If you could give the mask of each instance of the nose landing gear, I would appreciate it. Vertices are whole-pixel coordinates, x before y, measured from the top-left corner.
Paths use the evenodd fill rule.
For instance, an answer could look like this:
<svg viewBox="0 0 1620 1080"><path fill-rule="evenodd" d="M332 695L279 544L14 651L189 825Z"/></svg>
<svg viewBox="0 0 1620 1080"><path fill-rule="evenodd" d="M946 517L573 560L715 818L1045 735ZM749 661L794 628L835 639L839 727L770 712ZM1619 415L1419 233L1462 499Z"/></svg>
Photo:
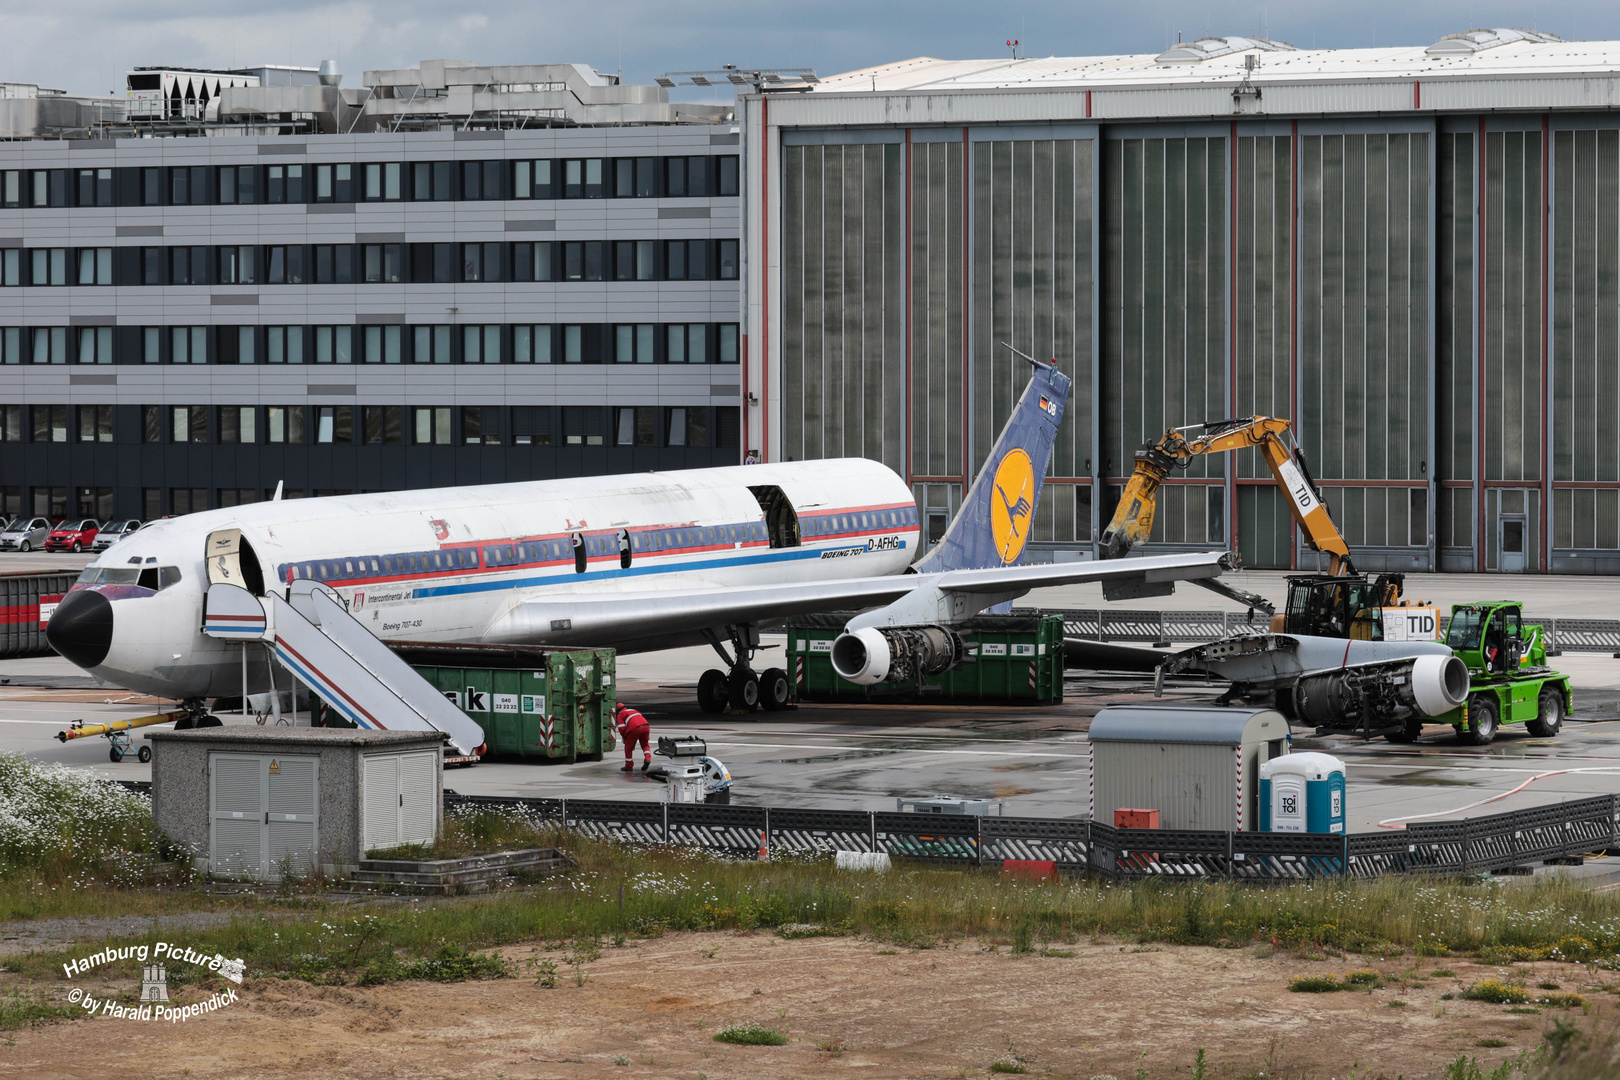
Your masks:
<svg viewBox="0 0 1620 1080"><path fill-rule="evenodd" d="M716 634L710 631L709 642L727 666L727 672L709 668L700 678L697 693L699 706L705 713L718 714L728 710L752 713L757 708L776 711L788 708L791 689L786 672L779 668L769 668L757 674L751 664L753 654L760 648L757 630L747 625L726 627L734 652L728 652Z"/></svg>
<svg viewBox="0 0 1620 1080"><path fill-rule="evenodd" d="M208 713L206 701L201 698L189 698L181 703L187 714L175 723L175 730L186 730L197 728L219 727L224 725L219 718Z"/></svg>

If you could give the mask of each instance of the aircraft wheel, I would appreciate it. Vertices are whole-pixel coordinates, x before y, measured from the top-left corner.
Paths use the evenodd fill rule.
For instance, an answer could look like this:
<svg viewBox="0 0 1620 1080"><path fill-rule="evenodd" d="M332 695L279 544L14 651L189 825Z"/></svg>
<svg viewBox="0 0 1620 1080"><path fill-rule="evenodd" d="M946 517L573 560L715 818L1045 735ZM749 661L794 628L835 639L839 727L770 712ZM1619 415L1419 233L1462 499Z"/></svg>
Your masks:
<svg viewBox="0 0 1620 1080"><path fill-rule="evenodd" d="M121 762L123 755L121 751L115 746L109 748L109 758L112 763L117 763Z"/></svg>
<svg viewBox="0 0 1620 1080"><path fill-rule="evenodd" d="M791 691L791 686L786 672L782 669L772 668L765 671L761 676L759 682L759 691L761 703L766 711L779 711L788 707Z"/></svg>
<svg viewBox="0 0 1620 1080"><path fill-rule="evenodd" d="M1485 746L1492 742L1498 731L1499 719L1498 707L1494 695L1478 694L1469 699L1467 726L1459 733L1460 741L1467 745Z"/></svg>
<svg viewBox="0 0 1620 1080"><path fill-rule="evenodd" d="M1409 721L1401 731L1386 733L1384 737L1387 741L1397 744L1408 744L1415 743L1421 734L1423 726L1422 721L1414 719Z"/></svg>
<svg viewBox="0 0 1620 1080"><path fill-rule="evenodd" d="M760 701L760 685L758 677L749 671L739 670L728 681L728 689L729 705L735 709L750 711L757 707Z"/></svg>
<svg viewBox="0 0 1620 1080"><path fill-rule="evenodd" d="M1555 689L1547 688L1542 691L1538 700L1538 718L1527 723L1527 729L1532 735L1543 738L1556 736L1561 728L1563 717L1563 702L1561 694Z"/></svg>
<svg viewBox="0 0 1620 1080"><path fill-rule="evenodd" d="M217 717L212 715L207 715L197 719L195 727L202 728L223 727L223 721Z"/></svg>
<svg viewBox="0 0 1620 1080"><path fill-rule="evenodd" d="M138 749L137 756L139 762L143 763L149 763L152 756L152 752L150 746L143 745Z"/></svg>
<svg viewBox="0 0 1620 1080"><path fill-rule="evenodd" d="M700 708L706 713L719 714L726 708L728 697L727 679L724 673L717 669L708 669L700 678L697 691L697 697Z"/></svg>
<svg viewBox="0 0 1620 1080"><path fill-rule="evenodd" d="M174 725L174 730L190 730L197 726L193 717L187 715L176 721Z"/></svg>

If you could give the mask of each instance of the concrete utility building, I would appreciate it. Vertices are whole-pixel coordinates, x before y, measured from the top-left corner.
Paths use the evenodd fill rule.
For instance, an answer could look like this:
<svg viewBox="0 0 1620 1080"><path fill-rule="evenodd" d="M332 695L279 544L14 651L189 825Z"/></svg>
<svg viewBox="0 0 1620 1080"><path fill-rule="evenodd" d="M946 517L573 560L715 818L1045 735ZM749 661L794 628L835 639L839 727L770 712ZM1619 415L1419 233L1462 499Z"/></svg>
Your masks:
<svg viewBox="0 0 1620 1080"><path fill-rule="evenodd" d="M628 86L577 65L484 66L429 60L413 70L365 72L362 88L343 88L336 69L258 67L222 73L148 67L128 72L125 98L76 98L32 87L7 87L0 101L13 140L0 143L0 513L148 518L263 499L281 482L292 497L739 462L739 134L726 107L673 104L660 86Z"/></svg>
<svg viewBox="0 0 1620 1080"><path fill-rule="evenodd" d="M883 460L911 480L936 530L981 462L1026 375L999 342L1060 363L1077 381L1032 545L1063 559L1089 553L1139 445L1170 427L1253 413L1290 417L1362 568L1620 573L1620 112L1620 42L1577 43L1526 30L1476 30L1410 48L1308 50L1261 38L1205 38L1150 55L960 61L915 58L746 98L746 440L776 459L859 454ZM1164 499L1154 539L1166 549L1231 545L1253 566L1312 565L1293 544L1283 503L1256 455L1197 460Z"/></svg>

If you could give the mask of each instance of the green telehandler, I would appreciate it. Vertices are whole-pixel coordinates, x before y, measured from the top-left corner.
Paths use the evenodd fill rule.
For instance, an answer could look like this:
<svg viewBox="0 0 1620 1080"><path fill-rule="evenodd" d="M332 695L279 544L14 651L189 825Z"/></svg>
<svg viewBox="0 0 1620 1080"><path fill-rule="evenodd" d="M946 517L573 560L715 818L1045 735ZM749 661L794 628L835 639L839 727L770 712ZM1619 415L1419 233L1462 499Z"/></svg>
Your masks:
<svg viewBox="0 0 1620 1080"><path fill-rule="evenodd" d="M1454 711L1431 721L1452 724L1463 744L1488 745L1504 724L1523 723L1532 735L1548 738L1557 734L1572 708L1572 694L1568 677L1548 667L1543 627L1524 624L1521 604L1510 600L1453 605L1444 641L1470 670L1470 689L1466 701ZM1411 741L1417 733L1410 727L1393 741Z"/></svg>

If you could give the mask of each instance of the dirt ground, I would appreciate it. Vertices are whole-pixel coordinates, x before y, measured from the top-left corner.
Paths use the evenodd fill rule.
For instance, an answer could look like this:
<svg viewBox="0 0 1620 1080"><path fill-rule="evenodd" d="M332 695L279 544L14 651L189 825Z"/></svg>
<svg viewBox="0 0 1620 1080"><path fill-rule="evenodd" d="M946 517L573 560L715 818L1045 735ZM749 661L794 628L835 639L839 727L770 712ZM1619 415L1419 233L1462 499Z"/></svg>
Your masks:
<svg viewBox="0 0 1620 1080"><path fill-rule="evenodd" d="M503 950L522 976L489 982L346 988L250 978L235 1005L177 1025L93 1017L26 1029L0 1041L0 1077L415 1077L495 1078L681 1077L696 1080L772 1080L790 1077L985 1077L992 1062L1017 1057L1032 1075L1082 1078L1186 1077L1199 1047L1208 1053L1209 1077L1319 1077L1438 1077L1446 1062L1465 1052L1489 1064L1536 1045L1556 1015L1606 1027L1615 1018L1615 998L1579 965L1514 964L1506 975L1586 994L1592 1011L1509 1013L1504 1007L1440 997L1505 970L1462 961L1259 955L1269 949L1151 948L1102 941L1071 946L1072 956L1013 955L968 942L927 950L900 949L859 939L680 933L603 949L578 986L563 953L525 946ZM1288 992L1290 976L1340 973L1375 967L1391 981L1381 990L1313 994ZM792 1040L781 1047L731 1046L712 1041L719 1027L753 1021L782 1031ZM74 983L93 995L134 993L136 986L81 978ZM530 961L549 959L558 965L557 987L538 987ZM1402 987L1402 973L1414 964L1455 973ZM58 981L48 990L64 1000L69 988ZM182 1002L202 995L190 987L175 995Z"/></svg>

